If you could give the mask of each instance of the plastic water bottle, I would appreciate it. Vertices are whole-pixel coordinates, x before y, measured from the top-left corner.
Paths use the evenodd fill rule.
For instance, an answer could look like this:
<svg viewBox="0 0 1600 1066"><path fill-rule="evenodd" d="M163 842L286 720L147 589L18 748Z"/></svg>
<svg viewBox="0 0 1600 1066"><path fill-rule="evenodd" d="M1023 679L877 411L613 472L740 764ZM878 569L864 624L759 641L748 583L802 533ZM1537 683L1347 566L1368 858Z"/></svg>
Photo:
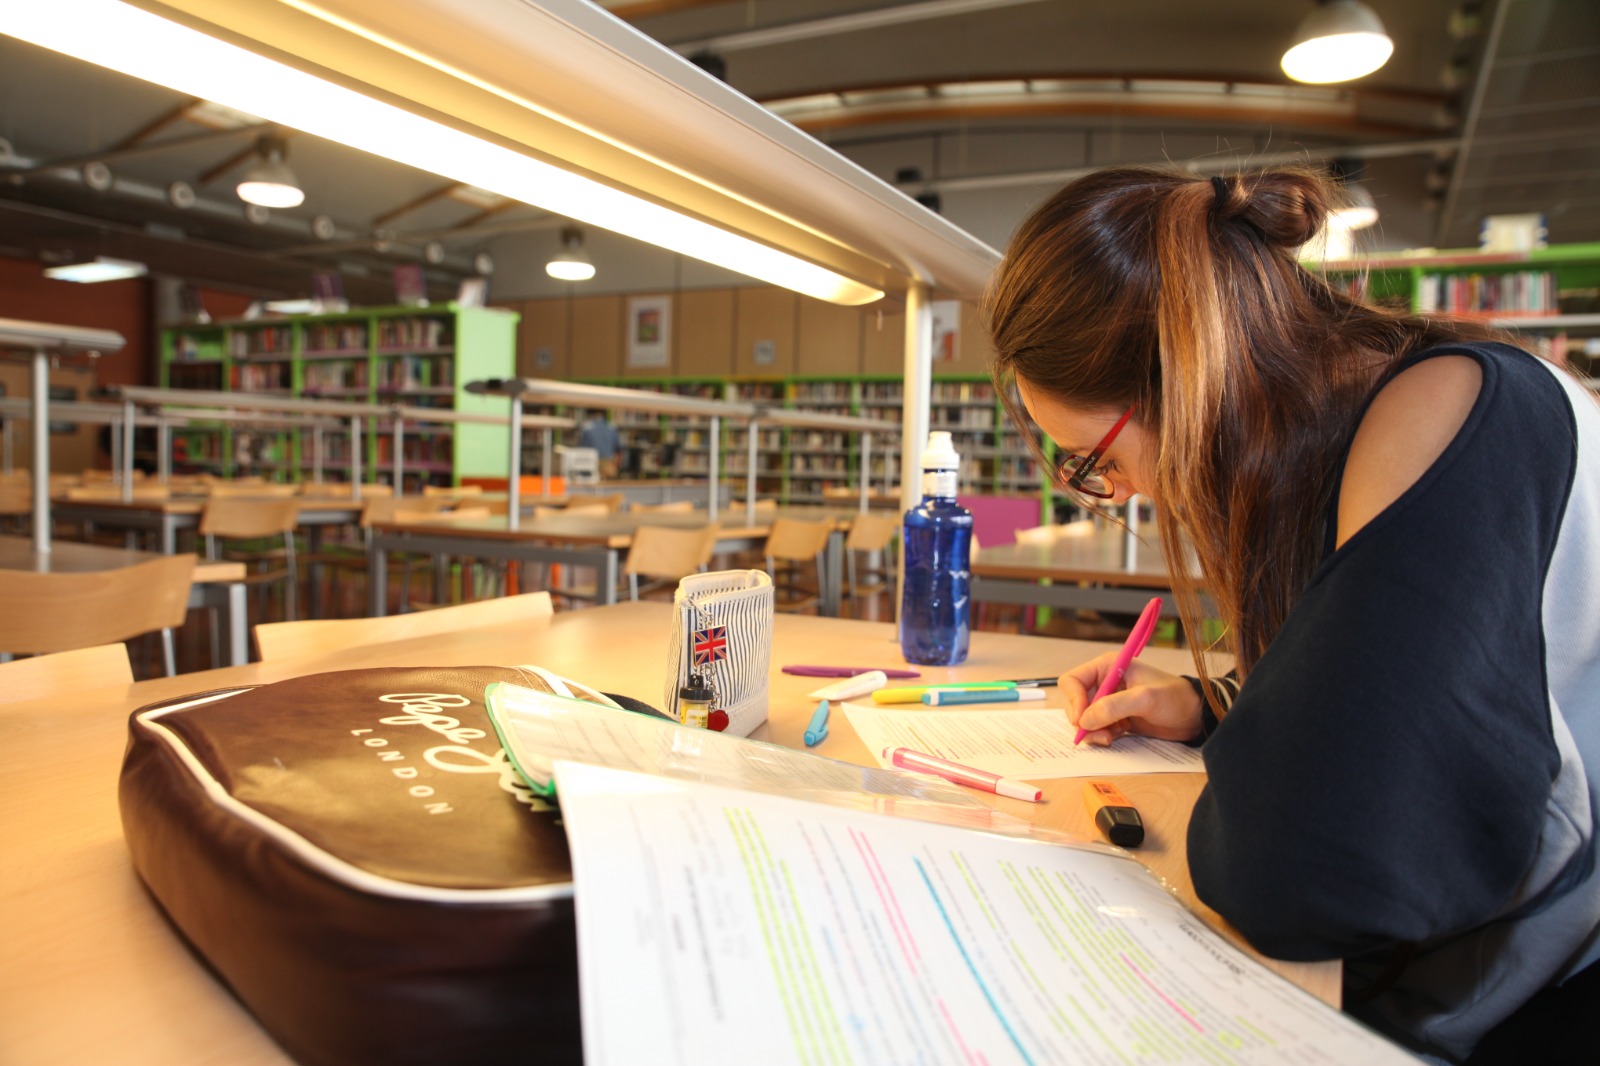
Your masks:
<svg viewBox="0 0 1600 1066"><path fill-rule="evenodd" d="M950 432L933 431L922 459L922 503L905 514L903 523L904 581L900 629L902 653L910 664L955 665L967 658L970 634L970 559L973 516L955 501L960 460L953 447Z"/></svg>

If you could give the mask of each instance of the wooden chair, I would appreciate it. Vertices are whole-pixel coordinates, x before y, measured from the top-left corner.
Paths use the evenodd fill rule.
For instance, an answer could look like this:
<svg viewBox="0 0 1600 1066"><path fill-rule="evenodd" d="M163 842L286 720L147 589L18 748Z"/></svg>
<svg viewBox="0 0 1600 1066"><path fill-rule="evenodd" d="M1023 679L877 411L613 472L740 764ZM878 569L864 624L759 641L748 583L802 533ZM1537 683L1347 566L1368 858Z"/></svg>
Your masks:
<svg viewBox="0 0 1600 1066"><path fill-rule="evenodd" d="M892 514L868 512L855 516L845 540L847 579L845 594L852 600L852 616L862 617L861 604L863 591L874 595L888 590L893 567L889 564L890 552L896 542L901 519ZM867 585L858 580L858 556L884 552L884 566L879 568L868 567L866 577L878 579Z"/></svg>
<svg viewBox="0 0 1600 1066"><path fill-rule="evenodd" d="M163 659L167 677L176 673L172 630L184 622L196 558L192 553L162 557L115 570L59 573L0 570L0 650L10 654L47 654L109 644L156 631L162 632Z"/></svg>
<svg viewBox="0 0 1600 1066"><path fill-rule="evenodd" d="M643 576L661 583L673 583L690 574L704 570L712 558L721 529L714 523L701 528L681 528L644 525L635 530L624 566L624 572L628 578L630 599L639 600L639 578Z"/></svg>
<svg viewBox="0 0 1600 1066"><path fill-rule="evenodd" d="M369 495L364 491L369 488L381 488L388 490L388 486L363 486L362 512L358 524L361 534L361 543L353 549L336 546L318 554L315 560L317 565L327 567L333 576L331 592L335 600L339 597L342 575L358 575L364 582L368 573L367 549L370 542L372 525L377 522L416 521L429 519L448 508L451 502L449 498L424 496L396 497L389 493ZM390 552L387 557L388 574L391 578L398 574L401 579L400 611L407 611L412 600L410 593L413 576L418 566L426 563L429 557L416 554Z"/></svg>
<svg viewBox="0 0 1600 1066"><path fill-rule="evenodd" d="M316 620L261 624L252 630L262 662L273 662L288 658L473 628L513 626L551 615L553 610L548 592L538 592L443 607L431 611L371 618Z"/></svg>
<svg viewBox="0 0 1600 1066"><path fill-rule="evenodd" d="M284 618L295 619L299 572L295 549L295 533L298 522L298 505L293 497L253 498L225 494L209 496L202 512L198 531L205 539L208 559L225 558L245 562L248 567L260 567L247 574L244 584L264 589L279 583L284 587ZM278 548L245 547L242 542L269 542L280 537L283 545Z"/></svg>
<svg viewBox="0 0 1600 1066"><path fill-rule="evenodd" d="M455 498L480 495L484 492L482 485L473 484L458 486L444 486L426 485L422 487L422 496L427 497L440 497Z"/></svg>
<svg viewBox="0 0 1600 1066"><path fill-rule="evenodd" d="M85 690L132 684L134 680L127 647L124 643L109 643L87 648L44 654L0 664L0 703L22 702L66 689Z"/></svg>
<svg viewBox="0 0 1600 1066"><path fill-rule="evenodd" d="M31 482L26 479L8 479L0 482L0 528L9 528L19 533L24 532L29 524L27 520L32 512L32 491Z"/></svg>
<svg viewBox="0 0 1600 1066"><path fill-rule="evenodd" d="M635 514L689 514L694 512L696 505L692 500L681 500L654 504L636 503L629 506L629 512Z"/></svg>
<svg viewBox="0 0 1600 1066"><path fill-rule="evenodd" d="M824 569L823 556L833 525L827 521L811 521L789 518L777 518L772 524L764 550L768 572L774 576L776 610L782 611L801 611L817 606L820 600ZM775 563L779 561L797 564L811 560L816 567L817 583L815 592L792 582L780 583Z"/></svg>
<svg viewBox="0 0 1600 1066"><path fill-rule="evenodd" d="M601 495L575 495L570 497L563 509L570 513L576 513L582 511L602 511L608 513L619 511L625 499L624 494Z"/></svg>

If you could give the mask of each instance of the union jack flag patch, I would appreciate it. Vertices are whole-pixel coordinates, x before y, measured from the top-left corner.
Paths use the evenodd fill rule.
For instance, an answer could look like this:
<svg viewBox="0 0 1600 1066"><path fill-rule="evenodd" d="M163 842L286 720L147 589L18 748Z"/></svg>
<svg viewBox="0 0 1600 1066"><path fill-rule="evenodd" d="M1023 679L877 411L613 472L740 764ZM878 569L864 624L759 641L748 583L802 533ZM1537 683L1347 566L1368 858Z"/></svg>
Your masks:
<svg viewBox="0 0 1600 1066"><path fill-rule="evenodd" d="M728 643L725 626L716 626L693 631L693 654L692 661L694 666L705 666L722 659L728 658Z"/></svg>

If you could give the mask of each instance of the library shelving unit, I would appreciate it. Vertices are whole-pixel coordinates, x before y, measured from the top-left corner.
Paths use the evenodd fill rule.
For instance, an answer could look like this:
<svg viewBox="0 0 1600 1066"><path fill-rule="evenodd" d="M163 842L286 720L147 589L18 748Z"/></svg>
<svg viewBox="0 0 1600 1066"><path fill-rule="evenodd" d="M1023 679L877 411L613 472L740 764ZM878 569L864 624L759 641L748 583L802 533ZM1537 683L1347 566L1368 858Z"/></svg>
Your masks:
<svg viewBox="0 0 1600 1066"><path fill-rule="evenodd" d="M1040 496L1042 517L1054 504L1046 479L1018 431L1009 425L991 380L987 376L939 377L932 383L930 429L949 429L962 460L962 493ZM898 377L795 377L753 379L583 379L583 383L657 391L705 399L752 402L793 410L869 418L897 424L901 419L902 383ZM757 495L793 504L822 503L859 490L862 450L859 434L842 429L756 424ZM646 466L645 476L690 478L706 476L709 445L705 421L618 412L613 418L625 442L637 445L646 456L658 455L667 444L676 458L670 465ZM875 439L867 458L871 492L891 497L898 493L901 443ZM732 423L723 425L720 443L723 476L744 484L749 463L748 426ZM552 406L547 413L572 415L576 412Z"/></svg>
<svg viewBox="0 0 1600 1066"><path fill-rule="evenodd" d="M1475 319L1520 333L1529 349L1556 361L1568 363L1593 382L1600 357L1600 243L1558 245L1514 254L1465 250L1383 256L1328 263L1321 267L1341 286L1376 302L1425 314L1451 315Z"/></svg>
<svg viewBox="0 0 1600 1066"><path fill-rule="evenodd" d="M162 331L160 383L163 387L241 392L372 403L390 402L460 411L499 411L499 401L466 392L465 382L514 374L516 314L505 309L445 306L372 308L338 313L176 326ZM317 463L311 433L302 430L248 431L219 424L194 426L173 434L174 469L232 475L247 471L282 480L299 479ZM403 440L407 492L428 484L456 484L465 476L506 476L509 442L506 426L465 423L415 428ZM330 479L348 479L352 463L349 431L326 430L321 437L321 468ZM364 434L363 468L374 480L391 480L393 440L384 434Z"/></svg>

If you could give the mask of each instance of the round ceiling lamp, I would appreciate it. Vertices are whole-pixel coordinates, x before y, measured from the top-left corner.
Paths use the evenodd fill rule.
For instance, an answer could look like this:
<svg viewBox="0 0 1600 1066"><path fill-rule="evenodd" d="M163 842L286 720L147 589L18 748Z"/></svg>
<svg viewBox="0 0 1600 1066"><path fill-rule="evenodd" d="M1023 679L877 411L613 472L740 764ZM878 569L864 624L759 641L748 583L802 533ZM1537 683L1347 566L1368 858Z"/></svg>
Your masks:
<svg viewBox="0 0 1600 1066"><path fill-rule="evenodd" d="M281 137L263 136L257 143L258 160L245 174L237 186L237 193L246 203L266 208L283 209L297 207L305 201L305 195L294 174L285 161L286 147Z"/></svg>
<svg viewBox="0 0 1600 1066"><path fill-rule="evenodd" d="M1314 84L1325 84L1346 81L1369 74L1383 66L1392 54L1394 46L1377 15L1360 0L1323 0L1302 22L1291 46L1282 57L1282 69L1294 80Z"/></svg>
<svg viewBox="0 0 1600 1066"><path fill-rule="evenodd" d="M583 249L583 233L578 227L564 227L561 232L562 250L545 265L547 274L556 279L568 281L584 281L595 277L596 269Z"/></svg>

